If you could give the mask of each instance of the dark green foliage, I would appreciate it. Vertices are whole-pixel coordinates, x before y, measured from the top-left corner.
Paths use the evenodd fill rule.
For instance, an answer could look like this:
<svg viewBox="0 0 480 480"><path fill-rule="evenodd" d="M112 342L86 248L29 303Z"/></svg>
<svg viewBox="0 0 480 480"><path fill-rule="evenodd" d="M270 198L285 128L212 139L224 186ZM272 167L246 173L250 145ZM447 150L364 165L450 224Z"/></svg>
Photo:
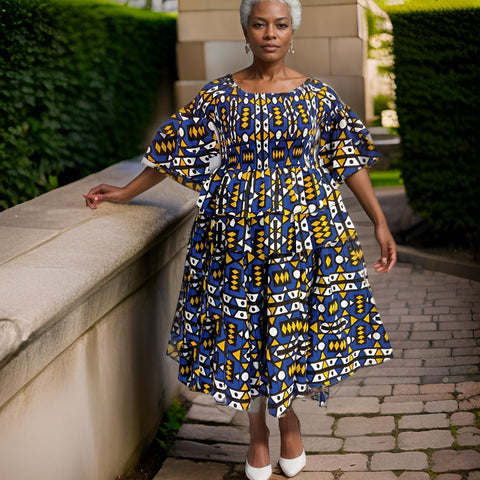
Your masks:
<svg viewBox="0 0 480 480"><path fill-rule="evenodd" d="M124 159L141 153L145 147L142 143L145 129L151 119L161 75L174 75L174 52L176 16L149 12L103 1L83 0L0 0L0 209L19 203L62 184L81 177Z"/></svg>
<svg viewBox="0 0 480 480"><path fill-rule="evenodd" d="M186 413L185 409L179 401L175 399L170 408L166 413L163 419L156 436L156 440L161 452L161 456L166 456L174 442L177 433L184 422Z"/></svg>
<svg viewBox="0 0 480 480"><path fill-rule="evenodd" d="M480 221L478 196L480 177L480 137L478 133L478 117L480 109L480 8L462 8L431 11L389 11L393 25L396 86L396 101L403 151L401 169L410 204L416 212L427 220L439 237L459 243L469 243L478 249L480 237Z"/></svg>

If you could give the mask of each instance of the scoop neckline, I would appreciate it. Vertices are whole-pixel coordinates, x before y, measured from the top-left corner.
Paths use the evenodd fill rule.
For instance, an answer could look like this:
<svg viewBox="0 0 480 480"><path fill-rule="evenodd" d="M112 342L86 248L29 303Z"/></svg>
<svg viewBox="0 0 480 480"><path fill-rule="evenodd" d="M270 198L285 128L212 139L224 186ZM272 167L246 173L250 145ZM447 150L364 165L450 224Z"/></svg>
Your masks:
<svg viewBox="0 0 480 480"><path fill-rule="evenodd" d="M267 95L271 96L276 95L290 95L296 92L306 85L311 79L311 76L306 76L305 80L299 85L293 89L289 91L279 92L250 92L245 90L238 85L233 78L233 74L230 73L226 76L228 77L233 87L237 89L237 91L241 92L246 95Z"/></svg>

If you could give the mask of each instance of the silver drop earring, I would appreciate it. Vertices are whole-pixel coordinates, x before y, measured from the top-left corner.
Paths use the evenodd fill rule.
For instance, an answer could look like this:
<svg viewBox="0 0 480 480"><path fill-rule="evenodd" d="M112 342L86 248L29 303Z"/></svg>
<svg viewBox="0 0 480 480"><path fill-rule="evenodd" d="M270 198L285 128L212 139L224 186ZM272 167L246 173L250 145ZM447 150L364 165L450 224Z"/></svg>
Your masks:
<svg viewBox="0 0 480 480"><path fill-rule="evenodd" d="M289 53L294 54L295 54L294 46L293 45L293 40L288 50Z"/></svg>
<svg viewBox="0 0 480 480"><path fill-rule="evenodd" d="M250 48L248 42L246 42L245 47L245 53L248 54L249 54L250 50Z"/></svg>

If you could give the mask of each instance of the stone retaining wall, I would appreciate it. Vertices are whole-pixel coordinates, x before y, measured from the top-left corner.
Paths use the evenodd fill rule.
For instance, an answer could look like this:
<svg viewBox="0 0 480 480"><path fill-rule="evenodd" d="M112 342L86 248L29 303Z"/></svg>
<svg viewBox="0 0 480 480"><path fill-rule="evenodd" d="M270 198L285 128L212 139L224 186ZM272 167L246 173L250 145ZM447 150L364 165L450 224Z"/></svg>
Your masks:
<svg viewBox="0 0 480 480"><path fill-rule="evenodd" d="M139 161L121 163L104 171L0 213L0 478L7 480L112 480L136 460L140 450L151 440L163 411L177 392L176 364L164 354L183 269L184 253L197 194L167 179L128 205L103 204L94 212L85 207L82 194L98 183L125 184L141 170Z"/></svg>

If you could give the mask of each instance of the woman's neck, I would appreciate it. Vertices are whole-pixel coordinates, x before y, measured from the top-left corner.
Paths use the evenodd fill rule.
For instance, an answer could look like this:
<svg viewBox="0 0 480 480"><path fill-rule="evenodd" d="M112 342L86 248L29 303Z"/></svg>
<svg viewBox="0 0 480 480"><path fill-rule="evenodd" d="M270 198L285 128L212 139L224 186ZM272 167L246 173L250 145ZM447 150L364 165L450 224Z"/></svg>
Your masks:
<svg viewBox="0 0 480 480"><path fill-rule="evenodd" d="M283 80L292 77L292 72L294 73L284 62L274 63L266 63L258 61L254 61L250 67L246 68L243 72L244 73L243 80L256 80L268 82L274 82L278 80Z"/></svg>
<svg viewBox="0 0 480 480"><path fill-rule="evenodd" d="M250 67L238 72L233 75L235 83L242 89L248 92L263 93L279 93L292 91L300 85L306 80L305 76L286 66L285 63L271 64L266 64L255 61Z"/></svg>

